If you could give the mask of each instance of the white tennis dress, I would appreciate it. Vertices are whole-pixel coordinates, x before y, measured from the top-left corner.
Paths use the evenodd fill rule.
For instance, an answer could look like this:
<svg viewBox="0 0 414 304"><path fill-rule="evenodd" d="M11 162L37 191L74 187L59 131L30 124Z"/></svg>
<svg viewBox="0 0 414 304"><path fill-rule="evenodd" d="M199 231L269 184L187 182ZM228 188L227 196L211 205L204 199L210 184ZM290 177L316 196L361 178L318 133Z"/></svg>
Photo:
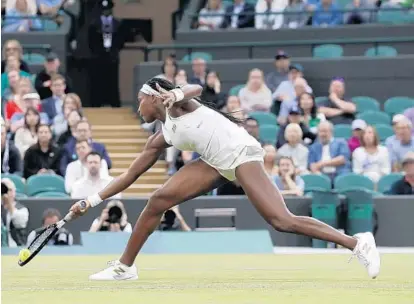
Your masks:
<svg viewBox="0 0 414 304"><path fill-rule="evenodd" d="M238 166L246 162L257 161L263 162L264 152L259 142L254 138L243 128L238 126L219 113L205 106L201 106L194 111L176 118L171 117L167 112L165 123L162 126L163 135L166 142L180 150L196 152L201 155L201 159L214 168L222 175L230 181L236 180L235 171Z"/></svg>

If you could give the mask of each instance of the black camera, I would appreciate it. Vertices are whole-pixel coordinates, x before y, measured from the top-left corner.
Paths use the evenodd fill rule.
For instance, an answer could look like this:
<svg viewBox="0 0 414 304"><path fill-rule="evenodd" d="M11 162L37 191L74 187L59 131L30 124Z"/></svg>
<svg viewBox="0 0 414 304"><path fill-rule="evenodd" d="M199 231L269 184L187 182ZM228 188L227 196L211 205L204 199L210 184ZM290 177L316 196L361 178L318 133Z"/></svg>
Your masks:
<svg viewBox="0 0 414 304"><path fill-rule="evenodd" d="M108 211L108 219L105 221L112 224L116 223L120 224L123 213L123 212L121 208L117 206L112 206Z"/></svg>
<svg viewBox="0 0 414 304"><path fill-rule="evenodd" d="M180 225L179 224L175 212L171 210L167 210L164 214L164 218L162 222L161 222L159 226L159 230L165 231L169 231L178 230Z"/></svg>
<svg viewBox="0 0 414 304"><path fill-rule="evenodd" d="M1 195L7 194L9 192L9 188L7 187L5 183L2 182L1 185Z"/></svg>
<svg viewBox="0 0 414 304"><path fill-rule="evenodd" d="M70 234L68 230L64 228L61 228L54 237L54 245L60 246L61 245L65 246L70 245Z"/></svg>

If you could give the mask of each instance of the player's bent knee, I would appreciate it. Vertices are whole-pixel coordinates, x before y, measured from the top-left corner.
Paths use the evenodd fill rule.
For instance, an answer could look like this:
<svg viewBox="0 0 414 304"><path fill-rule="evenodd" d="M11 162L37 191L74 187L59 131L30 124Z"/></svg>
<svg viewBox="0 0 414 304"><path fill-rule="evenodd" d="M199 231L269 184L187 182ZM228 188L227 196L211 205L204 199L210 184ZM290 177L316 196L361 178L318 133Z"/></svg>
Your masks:
<svg viewBox="0 0 414 304"><path fill-rule="evenodd" d="M292 214L281 217L274 217L270 219L270 223L277 231L284 232L295 232L296 230L297 221L296 220L296 215L290 215Z"/></svg>
<svg viewBox="0 0 414 304"><path fill-rule="evenodd" d="M170 208L170 203L171 199L167 199L167 198L162 192L158 190L159 191L155 191L148 201L146 207L146 212L156 215L158 215L162 214L167 210Z"/></svg>

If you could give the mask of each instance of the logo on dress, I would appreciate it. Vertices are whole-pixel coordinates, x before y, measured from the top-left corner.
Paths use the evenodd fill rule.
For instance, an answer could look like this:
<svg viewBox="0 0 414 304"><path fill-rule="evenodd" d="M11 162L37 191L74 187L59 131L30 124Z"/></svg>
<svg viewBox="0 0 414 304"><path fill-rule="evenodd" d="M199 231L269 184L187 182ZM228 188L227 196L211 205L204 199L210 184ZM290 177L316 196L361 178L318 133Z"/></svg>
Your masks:
<svg viewBox="0 0 414 304"><path fill-rule="evenodd" d="M176 124L173 124L172 129L172 130L175 134L176 131L176 127L177 129Z"/></svg>

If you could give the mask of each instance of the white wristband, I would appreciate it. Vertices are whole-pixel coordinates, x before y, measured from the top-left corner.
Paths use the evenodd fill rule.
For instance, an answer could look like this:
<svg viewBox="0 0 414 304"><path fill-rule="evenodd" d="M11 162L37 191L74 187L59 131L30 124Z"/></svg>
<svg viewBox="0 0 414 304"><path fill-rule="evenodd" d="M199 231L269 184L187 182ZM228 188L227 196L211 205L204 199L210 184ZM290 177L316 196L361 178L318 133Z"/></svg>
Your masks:
<svg viewBox="0 0 414 304"><path fill-rule="evenodd" d="M94 195L87 197L87 201L90 203L91 207L94 207L98 205L103 201L99 195L100 194L94 194Z"/></svg>
<svg viewBox="0 0 414 304"><path fill-rule="evenodd" d="M170 91L173 92L174 96L175 94L176 101L180 101L184 99L184 93L181 89L177 88Z"/></svg>

